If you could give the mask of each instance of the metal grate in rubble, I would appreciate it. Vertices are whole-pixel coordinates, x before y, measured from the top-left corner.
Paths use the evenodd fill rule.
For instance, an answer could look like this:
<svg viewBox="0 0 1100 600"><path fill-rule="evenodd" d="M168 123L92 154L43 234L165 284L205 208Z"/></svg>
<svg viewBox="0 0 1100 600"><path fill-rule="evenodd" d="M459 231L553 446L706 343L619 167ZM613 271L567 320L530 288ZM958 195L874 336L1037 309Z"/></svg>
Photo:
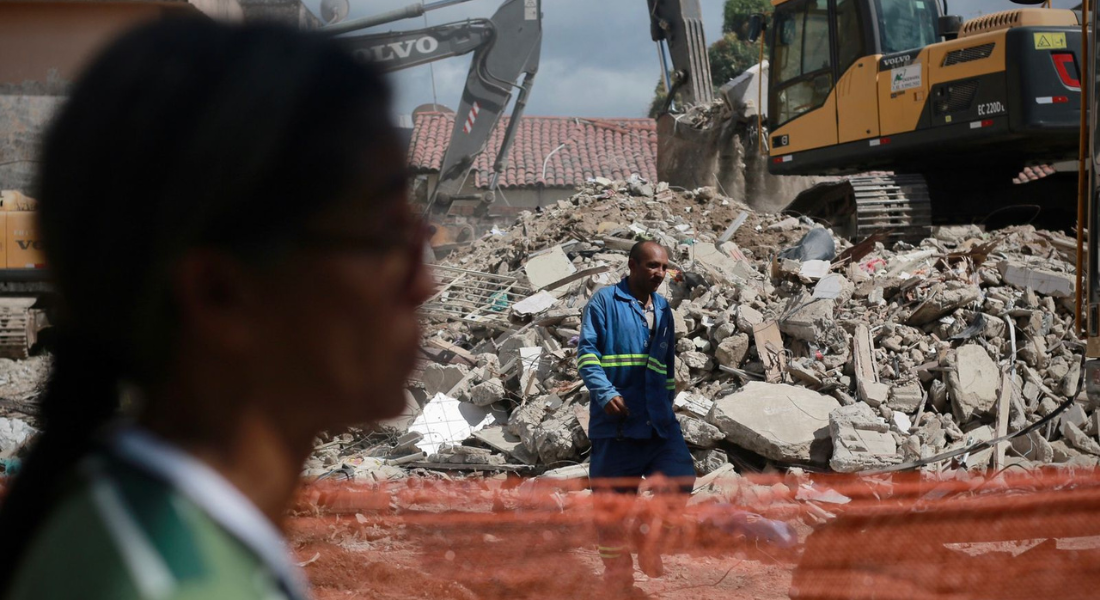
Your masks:
<svg viewBox="0 0 1100 600"><path fill-rule="evenodd" d="M427 316L455 320L460 320L492 325L509 326L509 315L512 304L534 293L517 278L436 265L432 267L438 291L422 306L422 312Z"/></svg>

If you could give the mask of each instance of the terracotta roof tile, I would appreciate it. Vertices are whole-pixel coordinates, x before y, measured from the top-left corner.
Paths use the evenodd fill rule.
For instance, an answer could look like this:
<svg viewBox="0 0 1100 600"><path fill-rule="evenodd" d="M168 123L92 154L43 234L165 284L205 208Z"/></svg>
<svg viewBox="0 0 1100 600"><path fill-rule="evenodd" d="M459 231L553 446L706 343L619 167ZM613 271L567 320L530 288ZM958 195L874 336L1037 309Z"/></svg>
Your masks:
<svg viewBox="0 0 1100 600"><path fill-rule="evenodd" d="M656 181L657 134L655 121L651 119L595 119L524 116L519 126L499 183L504 188L543 185L549 187L573 187L592 177L624 179L635 173L651 181ZM409 167L418 172L438 172L451 135L454 115L428 112L416 116L408 157ZM475 160L473 168L474 184L478 187L488 187L493 163L509 121L505 116L496 127L485 150Z"/></svg>

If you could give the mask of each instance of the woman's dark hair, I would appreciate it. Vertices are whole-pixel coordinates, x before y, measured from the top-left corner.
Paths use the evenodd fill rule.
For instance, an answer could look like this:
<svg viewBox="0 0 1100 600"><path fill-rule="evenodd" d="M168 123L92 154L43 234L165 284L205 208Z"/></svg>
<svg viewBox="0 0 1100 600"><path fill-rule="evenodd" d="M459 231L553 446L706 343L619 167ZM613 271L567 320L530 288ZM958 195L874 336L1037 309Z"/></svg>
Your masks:
<svg viewBox="0 0 1100 600"><path fill-rule="evenodd" d="M332 40L274 25L229 26L198 18L175 18L140 27L112 43L84 73L46 135L38 184L39 222L48 264L61 300L52 374L40 406L45 428L0 510L0 596L8 588L21 555L58 496L58 482L94 445L95 433L117 412L120 381L155 382L170 359L177 331L168 285L171 268L187 249L199 246L218 247L249 261L268 259L295 240L308 216L355 191L369 171L369 154L398 146L389 118L389 91L378 70L356 61Z"/></svg>

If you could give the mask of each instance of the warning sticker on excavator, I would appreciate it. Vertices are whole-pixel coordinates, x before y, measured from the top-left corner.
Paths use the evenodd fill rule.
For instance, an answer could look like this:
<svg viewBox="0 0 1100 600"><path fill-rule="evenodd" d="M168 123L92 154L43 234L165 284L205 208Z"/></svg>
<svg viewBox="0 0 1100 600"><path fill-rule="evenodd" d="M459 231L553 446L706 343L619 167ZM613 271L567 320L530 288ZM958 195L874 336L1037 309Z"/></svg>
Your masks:
<svg viewBox="0 0 1100 600"><path fill-rule="evenodd" d="M1034 33L1034 47L1038 50L1044 50L1067 49L1067 43L1065 33L1044 32L1042 33Z"/></svg>
<svg viewBox="0 0 1100 600"><path fill-rule="evenodd" d="M891 91L896 92L914 88L918 88L922 87L922 66L920 63L892 69L890 73L891 81Z"/></svg>

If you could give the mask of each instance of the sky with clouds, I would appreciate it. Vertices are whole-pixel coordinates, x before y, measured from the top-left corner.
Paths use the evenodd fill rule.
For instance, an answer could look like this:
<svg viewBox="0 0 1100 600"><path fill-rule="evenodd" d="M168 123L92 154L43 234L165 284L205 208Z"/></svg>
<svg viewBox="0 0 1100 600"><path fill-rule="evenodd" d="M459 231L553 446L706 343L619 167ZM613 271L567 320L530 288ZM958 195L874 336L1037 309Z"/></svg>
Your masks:
<svg viewBox="0 0 1100 600"><path fill-rule="evenodd" d="M660 72L656 47L650 36L645 0L543 0L543 40L540 66L526 111L527 115L601 117L643 117L648 109ZM407 115L418 105L432 102L433 74L436 101L452 108L457 105L470 63L469 54L395 73L392 78L397 90L396 110ZM502 0L472 0L466 3L429 12L423 17L390 24L366 32L422 28L428 26L480 17L489 18ZM1018 6L1007 0L947 0L950 12L968 18ZM350 0L350 18L371 16L410 4L413 0ZM701 0L706 38L711 43L721 36L723 0ZM1056 8L1069 8L1078 4L1080 0L1053 0ZM321 0L303 0L313 10Z"/></svg>

